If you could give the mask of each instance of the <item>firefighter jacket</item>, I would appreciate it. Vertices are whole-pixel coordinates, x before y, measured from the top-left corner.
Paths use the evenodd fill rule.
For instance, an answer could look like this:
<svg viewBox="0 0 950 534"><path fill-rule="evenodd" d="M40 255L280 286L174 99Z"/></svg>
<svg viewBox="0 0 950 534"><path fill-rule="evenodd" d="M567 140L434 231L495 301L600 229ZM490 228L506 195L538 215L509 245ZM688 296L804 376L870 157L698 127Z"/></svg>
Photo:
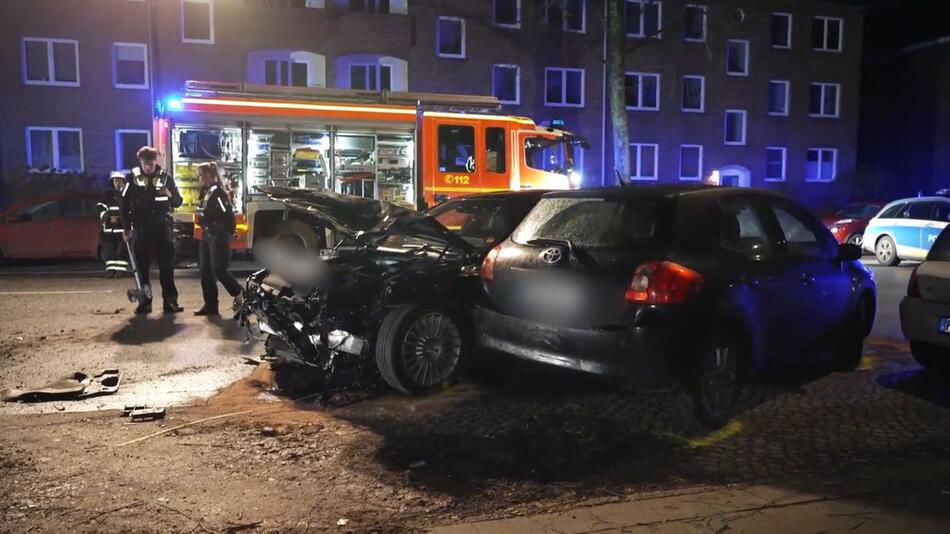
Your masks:
<svg viewBox="0 0 950 534"><path fill-rule="evenodd" d="M201 192L201 199L197 211L198 222L204 231L220 235L230 236L235 230L235 217L228 194L218 182L208 187L203 188Z"/></svg>
<svg viewBox="0 0 950 534"><path fill-rule="evenodd" d="M122 192L120 207L121 211L123 228L129 230L132 226L167 225L171 225L171 214L174 208L180 207L183 201L173 178L160 167L151 175L146 174L137 166L127 178L127 183ZM167 196L161 189L167 189Z"/></svg>
<svg viewBox="0 0 950 534"><path fill-rule="evenodd" d="M97 204L99 213L101 233L105 235L120 234L123 232L123 226L121 220L121 210L122 190L116 190L110 183L110 187L105 193L103 200ZM114 217L117 222L112 222Z"/></svg>

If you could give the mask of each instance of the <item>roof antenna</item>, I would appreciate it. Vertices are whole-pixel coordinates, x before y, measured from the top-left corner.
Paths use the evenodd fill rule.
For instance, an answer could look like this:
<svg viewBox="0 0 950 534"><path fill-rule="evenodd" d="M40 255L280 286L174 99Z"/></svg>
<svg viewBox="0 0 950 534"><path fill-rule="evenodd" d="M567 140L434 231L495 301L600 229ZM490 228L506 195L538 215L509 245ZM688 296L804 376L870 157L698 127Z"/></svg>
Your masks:
<svg viewBox="0 0 950 534"><path fill-rule="evenodd" d="M614 171L618 182L620 187L623 188L627 185L624 181L621 176L621 174L617 168L615 167Z"/></svg>

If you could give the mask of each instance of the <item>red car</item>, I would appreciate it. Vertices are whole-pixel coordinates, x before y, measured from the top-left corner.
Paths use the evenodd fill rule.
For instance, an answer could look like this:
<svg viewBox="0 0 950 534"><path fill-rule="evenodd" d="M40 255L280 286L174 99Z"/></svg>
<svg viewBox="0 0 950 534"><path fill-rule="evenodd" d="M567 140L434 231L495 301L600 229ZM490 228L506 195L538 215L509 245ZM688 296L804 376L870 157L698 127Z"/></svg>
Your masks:
<svg viewBox="0 0 950 534"><path fill-rule="evenodd" d="M66 194L35 199L16 205L0 214L0 259L45 259L69 257L79 257L98 258L100 223L97 206L98 198L87 194Z"/></svg>
<svg viewBox="0 0 950 534"><path fill-rule="evenodd" d="M823 223L827 226L839 243L848 243L861 246L864 232L869 220L874 217L886 203L877 201L852 202L835 213L821 217Z"/></svg>

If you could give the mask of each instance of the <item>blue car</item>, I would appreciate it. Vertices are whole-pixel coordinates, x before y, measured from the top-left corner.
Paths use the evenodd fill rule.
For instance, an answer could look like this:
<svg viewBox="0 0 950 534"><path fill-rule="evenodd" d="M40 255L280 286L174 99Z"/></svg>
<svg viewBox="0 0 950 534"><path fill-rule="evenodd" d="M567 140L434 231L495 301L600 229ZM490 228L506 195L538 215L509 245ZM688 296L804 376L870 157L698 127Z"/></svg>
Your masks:
<svg viewBox="0 0 950 534"><path fill-rule="evenodd" d="M923 261L940 233L950 222L950 198L936 196L904 199L888 203L869 223L864 234L863 247L876 255L878 261L881 265L894 266L905 260Z"/></svg>

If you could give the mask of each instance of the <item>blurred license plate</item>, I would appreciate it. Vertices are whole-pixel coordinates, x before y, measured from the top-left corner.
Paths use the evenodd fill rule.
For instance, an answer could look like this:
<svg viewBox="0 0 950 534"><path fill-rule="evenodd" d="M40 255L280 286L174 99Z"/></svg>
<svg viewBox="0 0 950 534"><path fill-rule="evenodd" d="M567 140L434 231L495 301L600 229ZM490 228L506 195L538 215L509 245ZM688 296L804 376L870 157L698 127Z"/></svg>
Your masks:
<svg viewBox="0 0 950 534"><path fill-rule="evenodd" d="M938 332L945 334L950 334L950 318L945 317L939 320L938 328Z"/></svg>

